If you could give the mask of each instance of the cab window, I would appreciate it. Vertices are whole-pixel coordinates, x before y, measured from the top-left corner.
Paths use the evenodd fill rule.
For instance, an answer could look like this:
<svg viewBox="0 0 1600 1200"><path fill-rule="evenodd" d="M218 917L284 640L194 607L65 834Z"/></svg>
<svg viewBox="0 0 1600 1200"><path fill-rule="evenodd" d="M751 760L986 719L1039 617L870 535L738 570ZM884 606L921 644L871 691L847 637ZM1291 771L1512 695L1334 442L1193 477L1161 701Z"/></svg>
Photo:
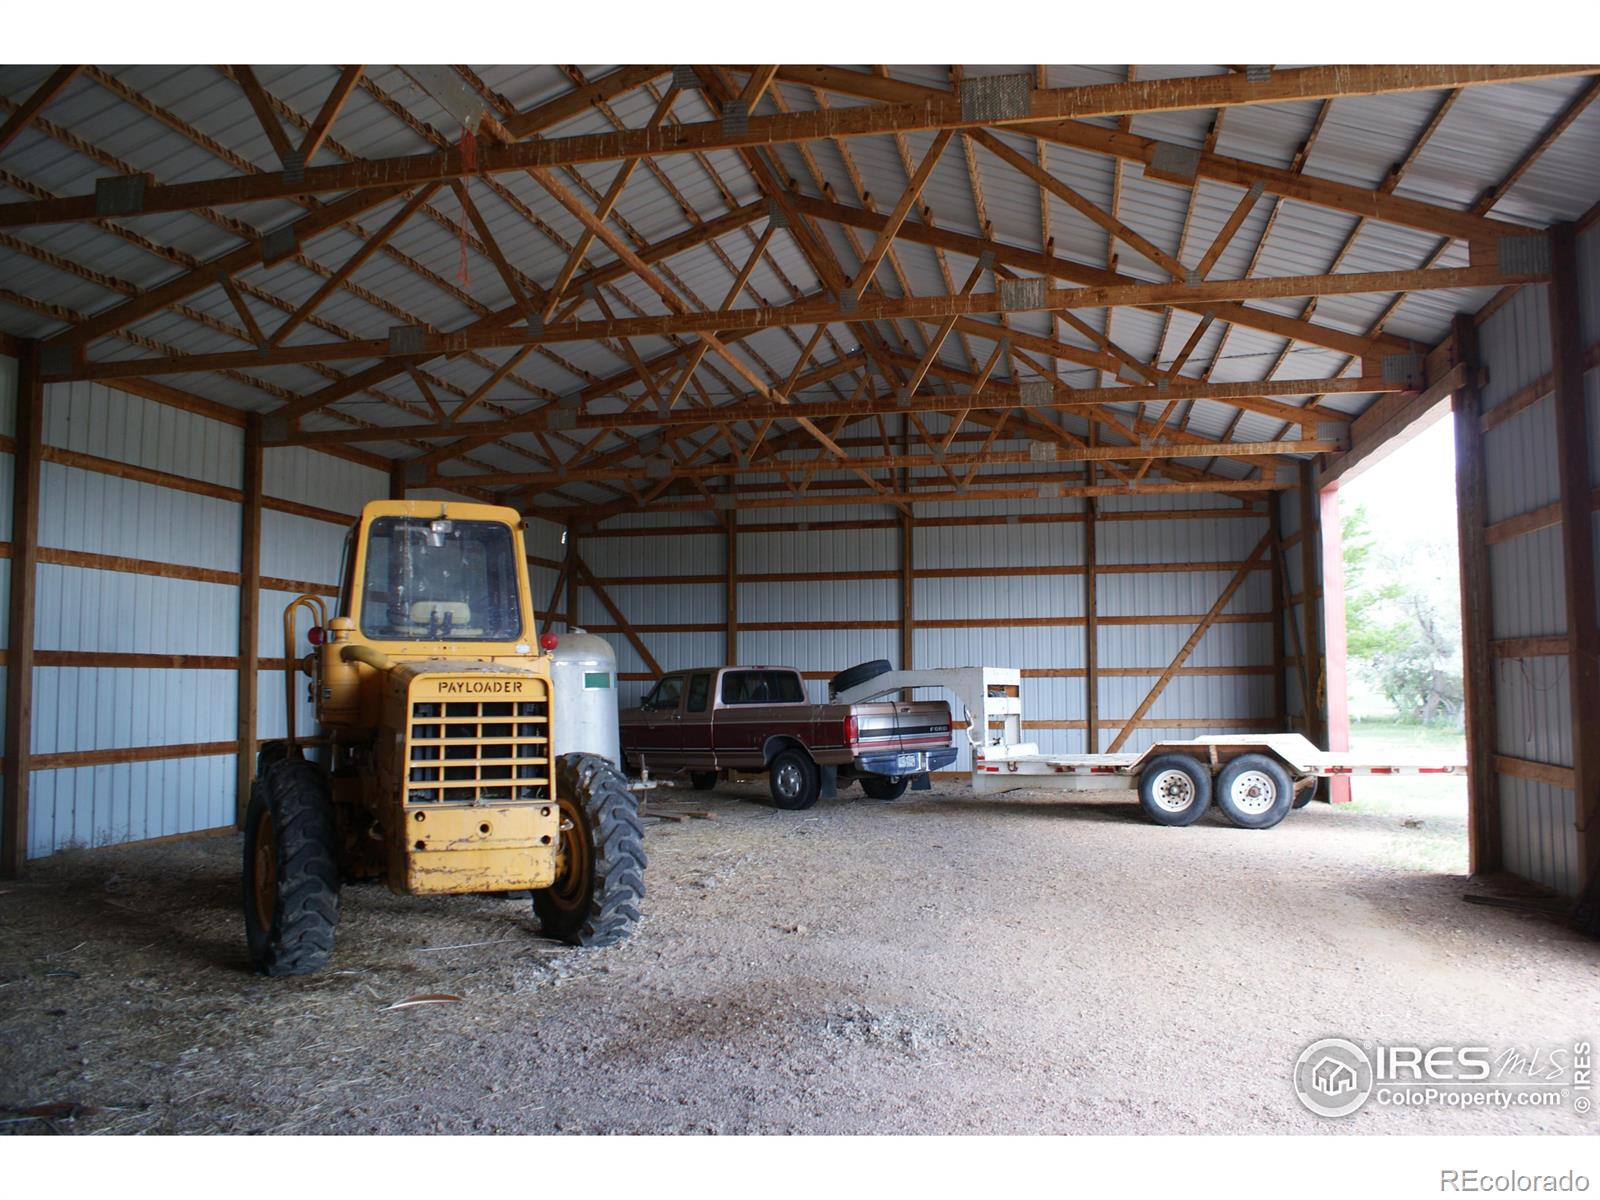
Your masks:
<svg viewBox="0 0 1600 1200"><path fill-rule="evenodd" d="M434 519L395 516L375 518L368 527L365 567L359 608L361 631L370 639L395 641L514 641L522 635L518 569L512 528L498 521Z"/></svg>
<svg viewBox="0 0 1600 1200"><path fill-rule="evenodd" d="M660 681L645 698L640 707L650 710L670 710L678 707L683 687L683 676L667 676Z"/></svg>
<svg viewBox="0 0 1600 1200"><path fill-rule="evenodd" d="M751 671L728 671L722 678L721 702L725 705L796 703L803 702L804 697L798 676L790 671Z"/></svg>
<svg viewBox="0 0 1600 1200"><path fill-rule="evenodd" d="M689 685L685 708L687 712L698 713L707 711L710 686L710 676L706 672L693 675Z"/></svg>

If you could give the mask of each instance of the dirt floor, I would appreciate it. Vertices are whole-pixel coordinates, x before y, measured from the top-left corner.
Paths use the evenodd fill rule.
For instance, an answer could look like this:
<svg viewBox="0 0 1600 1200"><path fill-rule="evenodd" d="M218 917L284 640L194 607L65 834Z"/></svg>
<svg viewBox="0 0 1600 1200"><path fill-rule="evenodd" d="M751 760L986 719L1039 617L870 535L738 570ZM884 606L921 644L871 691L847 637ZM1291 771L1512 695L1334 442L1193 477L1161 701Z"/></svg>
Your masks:
<svg viewBox="0 0 1600 1200"><path fill-rule="evenodd" d="M627 944L584 952L542 941L526 901L487 898L405 899L371 884L346 888L335 963L318 977L268 981L245 970L239 909L239 840L229 837L63 855L34 865L24 882L0 885L0 1107L9 1132L1536 1132L1596 1132L1594 1113L1367 1109L1344 1121L1321 1120L1300 1108L1289 1083L1297 1053L1320 1036L1535 1047L1594 1036L1600 1019L1600 947L1543 918L1463 905L1461 877L1419 872L1417 846L1462 840L1460 814L1337 810L1315 803L1270 832L1236 831L1214 814L1189 830L1152 827L1124 797L1076 802L1036 793L980 800L956 785L882 804L852 792L801 814L774 810L752 783L675 797L667 808L711 811L713 818L650 824L647 917ZM439 993L460 1001L391 1008L408 997ZM49 1121L20 1114L40 1104L63 1105Z"/></svg>

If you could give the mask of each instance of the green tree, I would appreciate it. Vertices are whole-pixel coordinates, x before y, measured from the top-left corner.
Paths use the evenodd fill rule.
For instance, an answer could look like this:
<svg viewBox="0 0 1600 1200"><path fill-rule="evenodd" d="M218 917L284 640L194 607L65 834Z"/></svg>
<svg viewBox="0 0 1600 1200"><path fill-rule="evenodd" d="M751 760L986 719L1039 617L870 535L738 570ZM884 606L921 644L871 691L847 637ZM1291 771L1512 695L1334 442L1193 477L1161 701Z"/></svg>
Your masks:
<svg viewBox="0 0 1600 1200"><path fill-rule="evenodd" d="M1460 656L1460 620L1454 547L1436 540L1406 540L1402 534L1379 541L1365 506L1356 505L1342 516L1346 598L1347 653L1358 671L1383 693L1402 717L1430 724L1440 719L1459 721L1465 703Z"/></svg>

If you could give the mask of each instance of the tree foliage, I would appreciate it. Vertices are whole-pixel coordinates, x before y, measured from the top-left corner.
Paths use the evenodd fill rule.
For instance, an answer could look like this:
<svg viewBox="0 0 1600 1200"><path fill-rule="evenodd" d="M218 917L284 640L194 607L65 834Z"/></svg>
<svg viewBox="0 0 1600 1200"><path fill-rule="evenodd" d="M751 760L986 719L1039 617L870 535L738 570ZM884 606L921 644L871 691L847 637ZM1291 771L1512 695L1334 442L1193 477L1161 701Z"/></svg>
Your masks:
<svg viewBox="0 0 1600 1200"><path fill-rule="evenodd" d="M1357 505L1342 516L1348 656L1362 676L1381 690L1402 717L1430 724L1442 719L1460 723L1464 706L1459 599L1454 546L1438 540L1409 540L1402 535L1379 539L1364 505Z"/></svg>

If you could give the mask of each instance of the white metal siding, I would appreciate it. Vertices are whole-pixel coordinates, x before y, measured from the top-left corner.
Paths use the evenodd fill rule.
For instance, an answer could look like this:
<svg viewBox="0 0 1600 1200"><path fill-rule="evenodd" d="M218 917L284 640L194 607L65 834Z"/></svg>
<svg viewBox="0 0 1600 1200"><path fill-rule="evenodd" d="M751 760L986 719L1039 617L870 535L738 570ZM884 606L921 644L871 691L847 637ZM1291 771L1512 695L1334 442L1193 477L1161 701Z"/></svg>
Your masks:
<svg viewBox="0 0 1600 1200"><path fill-rule="evenodd" d="M1499 658L1493 659L1497 723L1495 753L1558 766L1572 765L1570 694L1567 657ZM1568 630L1561 529L1555 525L1488 546L1492 636L1497 639L1562 635ZM1571 895L1578 889L1578 844L1572 790L1500 773L1498 780L1504 865L1510 871ZM1560 498L1554 397L1546 396L1484 434L1486 518L1492 523L1534 511ZM1547 287L1523 287L1479 328L1480 355L1490 377L1484 391L1484 409L1490 412L1552 369ZM1592 296L1595 285L1592 262L1586 292ZM1584 239L1593 258L1592 237ZM1592 302L1585 318L1593 324Z"/></svg>

